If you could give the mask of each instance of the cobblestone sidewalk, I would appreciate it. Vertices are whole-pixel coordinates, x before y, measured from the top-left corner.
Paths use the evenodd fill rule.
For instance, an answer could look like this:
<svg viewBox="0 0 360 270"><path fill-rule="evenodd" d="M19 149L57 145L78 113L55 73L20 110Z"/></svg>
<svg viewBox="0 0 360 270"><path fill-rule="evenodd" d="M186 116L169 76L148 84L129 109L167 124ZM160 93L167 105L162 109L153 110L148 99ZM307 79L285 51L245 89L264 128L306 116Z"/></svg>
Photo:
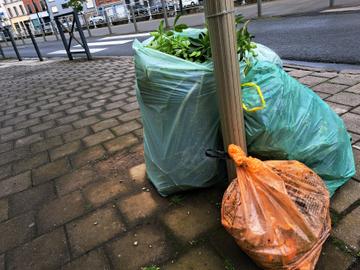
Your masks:
<svg viewBox="0 0 360 270"><path fill-rule="evenodd" d="M242 253L231 238L221 227L219 216L221 199L225 186L218 186L213 188L165 198L160 197L146 179L142 142L142 126L134 89L134 68L131 58L99 59L90 62L82 61L52 61L43 63L31 62L16 63L0 61L0 270L55 269L71 269L102 270L106 269L137 270L145 266L157 265L163 270L203 270L238 269L245 270L258 269L247 256ZM338 73L292 67L288 67L287 71L302 82L312 87L344 120L353 137L354 152L357 162L357 175L336 194L331 203L334 228L331 237L326 243L317 269L326 270L360 269L360 173L360 74Z"/></svg>

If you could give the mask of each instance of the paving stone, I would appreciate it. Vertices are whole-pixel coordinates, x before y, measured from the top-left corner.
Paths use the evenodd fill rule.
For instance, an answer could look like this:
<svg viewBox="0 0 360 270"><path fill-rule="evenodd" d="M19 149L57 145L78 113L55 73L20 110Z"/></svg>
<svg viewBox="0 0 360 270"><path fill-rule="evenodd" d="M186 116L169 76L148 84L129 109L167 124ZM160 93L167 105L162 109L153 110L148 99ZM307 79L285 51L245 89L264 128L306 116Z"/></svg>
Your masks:
<svg viewBox="0 0 360 270"><path fill-rule="evenodd" d="M84 137L85 137L90 134L90 130L87 128L79 128L81 129L77 129L64 134L63 135L64 141L66 142L70 142L76 140L78 140Z"/></svg>
<svg viewBox="0 0 360 270"><path fill-rule="evenodd" d="M44 116L49 114L51 112L48 110L40 110L40 111L33 113L29 115L29 118L36 118Z"/></svg>
<svg viewBox="0 0 360 270"><path fill-rule="evenodd" d="M90 116L98 114L104 111L102 109L100 106L99 108L95 108L90 110L85 111L82 113L86 116Z"/></svg>
<svg viewBox="0 0 360 270"><path fill-rule="evenodd" d="M11 165L9 164L7 165L1 166L0 169L0 179L2 179L10 176L12 172L11 167Z"/></svg>
<svg viewBox="0 0 360 270"><path fill-rule="evenodd" d="M132 134L128 134L123 136L122 136L114 139L105 143L104 144L106 148L109 152L114 152L122 150L135 144L138 143L138 139Z"/></svg>
<svg viewBox="0 0 360 270"><path fill-rule="evenodd" d="M166 213L162 218L167 227L177 236L179 240L187 242L192 240L196 240L200 235L213 229L220 225L220 213L215 209L207 202L203 200L199 200L193 199L193 202L185 204L184 206L172 210Z"/></svg>
<svg viewBox="0 0 360 270"><path fill-rule="evenodd" d="M6 142L11 140L15 140L15 139L23 137L26 135L26 131L27 130L24 129L20 130L3 135L2 134L0 138L1 142Z"/></svg>
<svg viewBox="0 0 360 270"><path fill-rule="evenodd" d="M1 254L3 255L0 255L0 270L5 270L5 254Z"/></svg>
<svg viewBox="0 0 360 270"><path fill-rule="evenodd" d="M38 213L38 228L39 232L45 232L50 230L54 227L64 224L73 219L82 215L85 211L85 201L79 191L74 192L69 194L61 197L48 203L41 208Z"/></svg>
<svg viewBox="0 0 360 270"><path fill-rule="evenodd" d="M111 118L97 123L91 127L94 132L96 132L113 127L117 126L120 123L115 118Z"/></svg>
<svg viewBox="0 0 360 270"><path fill-rule="evenodd" d="M115 208L104 208L96 211L82 218L67 224L66 226L68 233L72 252L76 257L111 239L123 232L125 228L123 224L117 215Z"/></svg>
<svg viewBox="0 0 360 270"><path fill-rule="evenodd" d="M121 212L125 217L128 222L133 223L138 222L138 221L151 216L154 212L160 208L157 204L156 200L155 200L153 195L149 192L141 192L141 193L133 195L125 199L123 199L117 202L117 205Z"/></svg>
<svg viewBox="0 0 360 270"><path fill-rule="evenodd" d="M17 148L11 151L2 153L0 155L0 166L17 160L29 157L30 155L30 153L28 149L23 147L21 148Z"/></svg>
<svg viewBox="0 0 360 270"><path fill-rule="evenodd" d="M86 146L92 146L103 142L108 141L114 138L115 137L110 130L107 129L89 136L83 138L83 140Z"/></svg>
<svg viewBox="0 0 360 270"><path fill-rule="evenodd" d="M21 147L32 144L33 143L43 140L43 136L42 135L38 133L39 134L35 134L16 140L15 145L15 147Z"/></svg>
<svg viewBox="0 0 360 270"><path fill-rule="evenodd" d="M110 270L110 266L107 259L105 254L104 253L100 248L99 250L95 250L85 255L84 255L77 259L72 261L61 268L63 270Z"/></svg>
<svg viewBox="0 0 360 270"><path fill-rule="evenodd" d="M8 219L8 200L6 199L1 199L0 202L0 223Z"/></svg>
<svg viewBox="0 0 360 270"><path fill-rule="evenodd" d="M346 89L347 92L351 92L356 94L360 94L360 83L358 84L357 84L351 87Z"/></svg>
<svg viewBox="0 0 360 270"><path fill-rule="evenodd" d="M354 132L356 133L360 131L360 115L351 113L347 113L341 116L341 117L344 121L346 126L349 131Z"/></svg>
<svg viewBox="0 0 360 270"><path fill-rule="evenodd" d="M228 261L234 268L228 268L231 269L236 269L257 270L261 270L261 268L257 267L255 263L244 253L236 243L233 237L223 228L219 228L219 229L213 232L210 236L210 243L214 248L216 252Z"/></svg>
<svg viewBox="0 0 360 270"><path fill-rule="evenodd" d="M59 228L59 229L43 235L24 245L10 252L7 257L8 265L8 269L34 270L35 269L59 269L61 265L62 265L68 262L70 258L69 253L67 249L66 239L65 234L63 228Z"/></svg>
<svg viewBox="0 0 360 270"><path fill-rule="evenodd" d="M142 127L137 121L133 120L133 121L128 122L120 125L116 127L112 128L112 131L118 136L120 136L129 133Z"/></svg>
<svg viewBox="0 0 360 270"><path fill-rule="evenodd" d="M343 186L339 189L337 191L333 197L332 198L331 203L331 207L336 211L339 213L345 210L353 203L360 199L360 183L353 180L350 180Z"/></svg>
<svg viewBox="0 0 360 270"><path fill-rule="evenodd" d="M81 142L79 141L74 141L69 143L68 143L56 148L50 150L50 156L52 161L75 153L78 152L81 147Z"/></svg>
<svg viewBox="0 0 360 270"><path fill-rule="evenodd" d="M1 143L0 146L0 153L6 152L12 149L13 143L11 142L7 142L5 143Z"/></svg>
<svg viewBox="0 0 360 270"><path fill-rule="evenodd" d="M0 135L3 135L9 133L13 131L13 126L7 126L9 127L1 128L0 129Z"/></svg>
<svg viewBox="0 0 360 270"><path fill-rule="evenodd" d="M87 164L89 162L97 160L103 158L106 152L105 151L105 150L99 145L92 147L85 150L75 155L72 159L73 165L77 168Z"/></svg>
<svg viewBox="0 0 360 270"><path fill-rule="evenodd" d="M315 76L328 78L331 79L329 78L333 78L339 75L337 74L339 73L333 72L326 72L320 71L322 72L315 72L310 75Z"/></svg>
<svg viewBox="0 0 360 270"><path fill-rule="evenodd" d="M64 112L60 112L62 111L58 112L55 112L46 116L43 117L42 120L45 121L55 120L60 118L64 116Z"/></svg>
<svg viewBox="0 0 360 270"><path fill-rule="evenodd" d="M132 102L134 103L130 103L123 106L121 108L127 112L128 112L139 109L139 104L136 102Z"/></svg>
<svg viewBox="0 0 360 270"><path fill-rule="evenodd" d="M306 76L299 79L297 80L303 84L308 85L306 86L312 87L328 80L327 78L318 77L312 76Z"/></svg>
<svg viewBox="0 0 360 270"><path fill-rule="evenodd" d="M360 95L346 92L343 92L336 94L326 99L329 101L332 101L338 103L351 106L356 106L360 105Z"/></svg>
<svg viewBox="0 0 360 270"><path fill-rule="evenodd" d="M78 113L84 111L86 111L88 109L86 105L81 105L79 106L73 107L69 109L66 110L67 113L70 114Z"/></svg>
<svg viewBox="0 0 360 270"><path fill-rule="evenodd" d="M52 120L35 126L32 126L30 129L32 133L34 133L50 129L51 128L55 125L55 122Z"/></svg>
<svg viewBox="0 0 360 270"><path fill-rule="evenodd" d="M49 137L53 137L61 135L65 133L67 133L73 130L73 127L69 124L65 125L59 126L58 127L50 129L51 130L46 131L46 136Z"/></svg>
<svg viewBox="0 0 360 270"><path fill-rule="evenodd" d="M38 118L32 118L34 119L29 119L22 122L16 124L15 127L17 129L22 129L30 127L36 125L40 123L40 119Z"/></svg>
<svg viewBox="0 0 360 270"><path fill-rule="evenodd" d="M119 115L123 113L122 111L118 109L113 109L115 110L108 110L103 113L100 114L100 117L104 119L111 118Z"/></svg>
<svg viewBox="0 0 360 270"><path fill-rule="evenodd" d="M115 269L123 269L132 270L143 269L140 267L148 266L164 261L169 257L170 247L166 242L166 238L164 232L161 228L147 225L128 233L123 237L106 246L111 255L110 257ZM137 241L137 245L133 244Z"/></svg>
<svg viewBox="0 0 360 270"><path fill-rule="evenodd" d="M316 270L331 270L348 269L349 266L354 262L354 258L350 255L341 251L339 248L332 244L330 238L324 245L322 249L320 257L316 267Z"/></svg>
<svg viewBox="0 0 360 270"><path fill-rule="evenodd" d="M46 138L42 141L35 143L31 145L31 151L34 153L36 153L44 151L60 145L63 143L61 138L60 136L56 136L58 137Z"/></svg>
<svg viewBox="0 0 360 270"><path fill-rule="evenodd" d="M88 184L98 179L98 177L95 171L90 169L83 168L70 173L61 177L56 180L56 189L59 195L62 196L75 190L80 189L84 187Z"/></svg>
<svg viewBox="0 0 360 270"><path fill-rule="evenodd" d="M38 167L49 162L48 156L47 152L42 152L30 157L32 158L23 159L15 163L13 166L14 173L17 174L24 171L33 169Z"/></svg>
<svg viewBox="0 0 360 270"><path fill-rule="evenodd" d="M133 167L129 169L129 174L132 180L136 181L137 183L144 184L147 180L146 171L146 167L145 163L142 163L142 164L134 166Z"/></svg>
<svg viewBox="0 0 360 270"><path fill-rule="evenodd" d="M360 76L358 75L344 74L340 74L340 75L330 80L331 83L342 84L352 86L360 82Z"/></svg>
<svg viewBox="0 0 360 270"><path fill-rule="evenodd" d="M162 269L167 270L183 270L196 269L217 270L221 270L225 269L225 265L223 260L213 251L207 247L200 247L194 248L190 250L184 255L175 260L174 259L174 263L169 263L165 265Z"/></svg>
<svg viewBox="0 0 360 270"><path fill-rule="evenodd" d="M109 201L118 196L123 194L129 190L125 184L126 183L121 182L119 178L115 178L117 179L106 180L108 181L102 181L92 184L88 186L84 189L84 194L88 201L92 203L93 205L98 206L103 204Z"/></svg>
<svg viewBox="0 0 360 270"><path fill-rule="evenodd" d="M352 138L352 144L353 144L359 141L360 139L360 134L350 133L350 134Z"/></svg>
<svg viewBox="0 0 360 270"><path fill-rule="evenodd" d="M34 170L33 171L33 181L34 185L37 185L48 181L65 174L71 169L70 165L67 159L60 159L42 166Z"/></svg>
<svg viewBox="0 0 360 270"><path fill-rule="evenodd" d="M114 102L115 101L121 100L126 98L127 96L124 92L123 94L115 95L110 98L110 100Z"/></svg>
<svg viewBox="0 0 360 270"><path fill-rule="evenodd" d="M78 114L72 114L74 115L70 115L57 119L57 122L62 125L65 124L67 124L75 121L81 118L80 117Z"/></svg>
<svg viewBox="0 0 360 270"><path fill-rule="evenodd" d="M360 218L359 220L360 212L360 207L358 207L344 217L333 230L333 235L347 244L354 249L358 251L360 248L360 230L356 229L360 227Z"/></svg>
<svg viewBox="0 0 360 270"><path fill-rule="evenodd" d="M360 106L357 107L350 112L352 112L358 114L360 114Z"/></svg>
<svg viewBox="0 0 360 270"><path fill-rule="evenodd" d="M128 121L136 119L141 117L140 111L138 110L134 110L136 111L133 111L123 114L118 117L119 120L123 122L128 122Z"/></svg>
<svg viewBox="0 0 360 270"><path fill-rule="evenodd" d="M27 211L36 209L45 204L56 197L54 190L53 183L47 183L34 187L33 187L19 193L17 193L9 197L9 213L10 217L15 216Z"/></svg>
<svg viewBox="0 0 360 270"><path fill-rule="evenodd" d="M343 85L328 83L322 83L318 85L312 88L314 89L312 90L316 91L329 94L335 94L347 88L347 86Z"/></svg>
<svg viewBox="0 0 360 270"><path fill-rule="evenodd" d="M85 118L77 121L73 123L74 127L76 128L80 128L88 126L98 122L100 120L95 116L91 116L86 118Z"/></svg>
<svg viewBox="0 0 360 270"><path fill-rule="evenodd" d="M32 226L34 223L34 219L33 214L29 212L25 214L8 220L0 224L1 239L0 244L0 253L2 253L18 246L25 242L30 241L34 234L34 226Z"/></svg>
<svg viewBox="0 0 360 270"><path fill-rule="evenodd" d="M10 178L0 181L0 198L19 192L24 190L30 187L31 185L31 180L30 171L19 174Z"/></svg>
<svg viewBox="0 0 360 270"><path fill-rule="evenodd" d="M64 111L73 107L73 105L71 104L62 104L64 105L57 106L52 109L53 113L54 112Z"/></svg>
<svg viewBox="0 0 360 270"><path fill-rule="evenodd" d="M22 111L18 113L19 117L21 115L26 115L37 112L39 110L36 108L32 108L34 107L27 109Z"/></svg>
<svg viewBox="0 0 360 270"><path fill-rule="evenodd" d="M358 149L353 148L354 158L355 159L356 173L354 177L356 180L360 181L360 150Z"/></svg>

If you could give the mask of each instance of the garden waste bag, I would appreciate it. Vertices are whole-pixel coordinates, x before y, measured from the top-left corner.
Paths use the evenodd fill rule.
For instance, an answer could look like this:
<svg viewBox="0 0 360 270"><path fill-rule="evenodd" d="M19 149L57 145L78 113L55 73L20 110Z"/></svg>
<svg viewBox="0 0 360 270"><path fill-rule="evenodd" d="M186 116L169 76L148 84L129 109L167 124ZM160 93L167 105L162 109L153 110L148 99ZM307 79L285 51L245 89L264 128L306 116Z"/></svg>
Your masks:
<svg viewBox="0 0 360 270"><path fill-rule="evenodd" d="M195 63L154 50L135 40L133 47L135 51L136 82L136 91L142 117L144 132L144 151L148 177L161 195L165 196L176 192L194 188L207 187L225 178L218 175L226 170L221 170L219 161L204 157L205 149L221 149L221 139L217 97L212 63ZM288 75L281 67L281 60L269 49L264 46L258 48L258 54L263 61L253 59L253 66L245 77L241 71L242 83L251 83L260 87L264 100L263 105L257 91L252 87L243 86L243 103L248 109L245 113L246 134L249 154L267 159L292 159L301 161L322 177L331 193L355 174L355 168L349 136L341 119L313 92ZM263 106L261 110L252 110ZM264 53L259 53L264 49Z"/></svg>
<svg viewBox="0 0 360 270"><path fill-rule="evenodd" d="M246 156L239 146L230 145L227 151L237 166L237 177L230 185L224 195L222 203L221 216L222 225L235 239L238 245L263 269L293 269L310 270L314 269L320 254L323 243L329 235L331 227L329 208L329 194L321 178L303 164L297 161L262 161L258 159Z"/></svg>

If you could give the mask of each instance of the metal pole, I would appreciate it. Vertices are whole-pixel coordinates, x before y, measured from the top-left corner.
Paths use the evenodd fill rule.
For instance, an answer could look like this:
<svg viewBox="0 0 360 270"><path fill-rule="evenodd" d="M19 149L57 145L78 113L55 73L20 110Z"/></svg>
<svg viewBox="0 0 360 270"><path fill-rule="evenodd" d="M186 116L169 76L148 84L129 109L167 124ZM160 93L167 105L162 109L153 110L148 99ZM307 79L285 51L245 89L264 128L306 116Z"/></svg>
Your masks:
<svg viewBox="0 0 360 270"><path fill-rule="evenodd" d="M88 60L91 60L92 58L89 48L87 44L86 38L82 30L81 24L78 16L76 11L75 10L73 14L75 22L77 27L77 29L79 33L82 43L83 46Z"/></svg>
<svg viewBox="0 0 360 270"><path fill-rule="evenodd" d="M106 10L104 10L104 13L108 28L109 33L110 35L113 34L111 27L111 24L110 19L108 15Z"/></svg>
<svg viewBox="0 0 360 270"><path fill-rule="evenodd" d="M162 6L164 17L165 25L166 29L169 29L170 28L168 20L167 12L167 8L166 5L165 0L161 0Z"/></svg>
<svg viewBox="0 0 360 270"><path fill-rule="evenodd" d="M180 9L180 13L183 14L183 5L182 0L179 0Z"/></svg>
<svg viewBox="0 0 360 270"><path fill-rule="evenodd" d="M258 13L258 17L261 17L262 15L262 0L257 0L257 5Z"/></svg>
<svg viewBox="0 0 360 270"><path fill-rule="evenodd" d="M136 19L135 16L135 13L132 5L130 5L130 9L133 20L134 28L136 33L140 32L138 30Z"/></svg>
<svg viewBox="0 0 360 270"><path fill-rule="evenodd" d="M82 14L84 22L85 22L85 26L86 26L88 32L88 36L91 37L92 36L91 33L87 19L85 15L86 14Z"/></svg>
<svg viewBox="0 0 360 270"><path fill-rule="evenodd" d="M4 52L3 52L1 44L0 45L0 54L1 54L4 59L5 57Z"/></svg>
<svg viewBox="0 0 360 270"><path fill-rule="evenodd" d="M44 61L43 60L41 53L34 37L31 31L29 24L25 24L25 25L30 36L32 42L34 46L36 52L40 61Z"/></svg>
<svg viewBox="0 0 360 270"><path fill-rule="evenodd" d="M71 53L68 48L66 39L65 35L63 31L62 24L60 23L58 18L56 16L55 19L54 17L55 21L55 22L59 31L60 36L62 40L64 46L68 57L70 59L68 60L73 60L73 58L71 54Z"/></svg>
<svg viewBox="0 0 360 270"><path fill-rule="evenodd" d="M205 15L207 20L213 59L216 82L222 132L225 150L232 143L241 146L246 153L246 142L244 120L242 108L242 101L240 83L240 71L237 52L236 39L235 19L234 12L234 0L207 0L205 3ZM228 162L227 165L229 180L235 179L236 174L235 167L232 162Z"/></svg>
<svg viewBox="0 0 360 270"><path fill-rule="evenodd" d="M22 61L22 59L17 48L14 38L10 30L6 27L5 30L7 34L10 38L11 43L13 47L17 57L19 61Z"/></svg>
<svg viewBox="0 0 360 270"><path fill-rule="evenodd" d="M57 31L56 24L54 27L54 22L52 21L50 21L50 26L51 24L52 31L56 38L56 40L60 40L59 39Z"/></svg>
<svg viewBox="0 0 360 270"><path fill-rule="evenodd" d="M333 7L335 3L334 4L335 0L330 0L329 6L332 7Z"/></svg>

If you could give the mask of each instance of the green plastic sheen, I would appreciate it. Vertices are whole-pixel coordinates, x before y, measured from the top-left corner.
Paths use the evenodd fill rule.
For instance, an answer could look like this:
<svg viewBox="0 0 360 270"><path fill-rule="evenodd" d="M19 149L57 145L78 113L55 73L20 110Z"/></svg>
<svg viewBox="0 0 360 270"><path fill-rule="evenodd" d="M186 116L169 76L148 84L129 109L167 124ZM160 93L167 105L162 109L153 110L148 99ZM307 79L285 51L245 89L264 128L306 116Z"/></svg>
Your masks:
<svg viewBox="0 0 360 270"><path fill-rule="evenodd" d="M134 45L137 83L136 90L144 128L144 151L148 177L163 197L184 190L207 187L224 180L225 170L221 161L205 157L205 149L222 149L216 89L212 63L198 64L145 47L148 41L141 43L135 39ZM341 118L311 90L298 82L281 69L281 59L267 47L260 45L257 49L258 56L253 67L246 77L242 76L242 82L254 82L260 86L266 102L265 109L255 112L245 112L246 134L249 154L264 159L293 159L302 162L319 174L325 182L331 194L355 174L355 165L349 136ZM243 88L243 101L249 108L259 106L261 101L253 88Z"/></svg>

